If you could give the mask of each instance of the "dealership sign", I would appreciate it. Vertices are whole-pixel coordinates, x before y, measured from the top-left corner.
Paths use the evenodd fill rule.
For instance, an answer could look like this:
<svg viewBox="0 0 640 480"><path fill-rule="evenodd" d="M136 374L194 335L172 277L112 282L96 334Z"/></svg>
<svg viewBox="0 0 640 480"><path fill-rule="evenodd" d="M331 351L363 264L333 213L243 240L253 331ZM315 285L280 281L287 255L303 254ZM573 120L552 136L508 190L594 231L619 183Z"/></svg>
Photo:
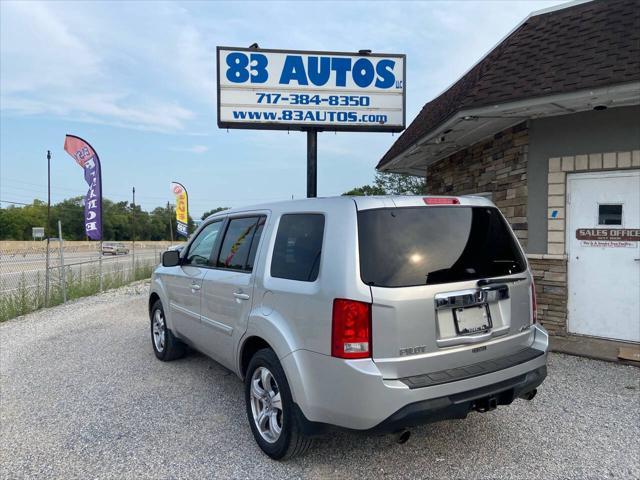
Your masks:
<svg viewBox="0 0 640 480"><path fill-rule="evenodd" d="M382 131L399 132L405 128L405 55L363 54L217 47L218 123L219 128L314 129L349 131Z"/></svg>

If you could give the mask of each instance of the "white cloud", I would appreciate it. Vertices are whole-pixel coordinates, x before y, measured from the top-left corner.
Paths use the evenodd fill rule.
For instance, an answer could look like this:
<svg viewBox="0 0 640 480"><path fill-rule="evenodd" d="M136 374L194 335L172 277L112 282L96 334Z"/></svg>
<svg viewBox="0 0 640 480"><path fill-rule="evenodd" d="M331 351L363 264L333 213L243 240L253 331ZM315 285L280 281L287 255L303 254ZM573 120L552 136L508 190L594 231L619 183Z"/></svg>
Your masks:
<svg viewBox="0 0 640 480"><path fill-rule="evenodd" d="M207 152L210 148L204 145L192 145L194 146L186 147L178 147L172 148L173 151L184 152L196 154L201 154Z"/></svg>
<svg viewBox="0 0 640 480"><path fill-rule="evenodd" d="M46 4L34 2L15 3L2 2L0 54L3 60L0 75L0 106L3 112L18 115L49 115L92 123L99 123L138 129L166 132L182 132L196 115L192 110L182 105L184 97L169 94L159 89L144 75L139 75L136 70L147 71L154 59L135 58L128 53L136 51L139 41L132 36L128 45L121 45L110 29L112 19L105 18L88 8L86 3L74 3L71 9L68 4ZM159 53L155 58L166 62L182 57L175 55L166 58ZM182 42L182 47L189 52L188 43Z"/></svg>

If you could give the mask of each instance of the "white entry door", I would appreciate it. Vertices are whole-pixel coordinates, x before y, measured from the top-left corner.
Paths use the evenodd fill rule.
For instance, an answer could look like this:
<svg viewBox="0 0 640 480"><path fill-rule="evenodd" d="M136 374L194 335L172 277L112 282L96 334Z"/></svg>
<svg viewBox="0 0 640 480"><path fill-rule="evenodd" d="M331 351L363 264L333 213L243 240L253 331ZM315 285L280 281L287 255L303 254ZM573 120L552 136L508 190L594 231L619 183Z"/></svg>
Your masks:
<svg viewBox="0 0 640 480"><path fill-rule="evenodd" d="M604 173L569 174L567 178L567 221L566 240L568 259L568 331L573 333L636 342L640 342L640 243L638 239L640 224L640 170Z"/></svg>

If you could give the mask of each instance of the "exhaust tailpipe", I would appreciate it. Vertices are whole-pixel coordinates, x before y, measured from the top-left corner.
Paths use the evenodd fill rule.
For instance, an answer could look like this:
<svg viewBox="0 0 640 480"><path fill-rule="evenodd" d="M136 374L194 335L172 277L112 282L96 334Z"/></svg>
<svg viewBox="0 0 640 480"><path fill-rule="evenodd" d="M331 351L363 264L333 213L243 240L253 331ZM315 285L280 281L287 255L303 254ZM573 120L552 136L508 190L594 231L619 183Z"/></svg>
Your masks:
<svg viewBox="0 0 640 480"><path fill-rule="evenodd" d="M411 435L410 431L406 429L404 429L394 434L396 443L401 444L402 444L406 443L409 439Z"/></svg>
<svg viewBox="0 0 640 480"><path fill-rule="evenodd" d="M533 400L537 393L537 389L534 389L530 391L520 396L522 398L529 401Z"/></svg>

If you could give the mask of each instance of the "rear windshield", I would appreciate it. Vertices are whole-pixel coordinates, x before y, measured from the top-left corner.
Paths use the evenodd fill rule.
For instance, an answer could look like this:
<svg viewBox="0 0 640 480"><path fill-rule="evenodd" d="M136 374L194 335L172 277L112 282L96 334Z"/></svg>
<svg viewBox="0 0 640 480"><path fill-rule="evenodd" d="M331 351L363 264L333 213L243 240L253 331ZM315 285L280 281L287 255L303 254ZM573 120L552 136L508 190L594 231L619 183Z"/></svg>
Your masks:
<svg viewBox="0 0 640 480"><path fill-rule="evenodd" d="M358 212L358 224L361 277L366 284L385 287L401 287L454 282L508 275L523 272L526 268L526 262L503 217L496 208L478 207L440 207L381 208Z"/></svg>

